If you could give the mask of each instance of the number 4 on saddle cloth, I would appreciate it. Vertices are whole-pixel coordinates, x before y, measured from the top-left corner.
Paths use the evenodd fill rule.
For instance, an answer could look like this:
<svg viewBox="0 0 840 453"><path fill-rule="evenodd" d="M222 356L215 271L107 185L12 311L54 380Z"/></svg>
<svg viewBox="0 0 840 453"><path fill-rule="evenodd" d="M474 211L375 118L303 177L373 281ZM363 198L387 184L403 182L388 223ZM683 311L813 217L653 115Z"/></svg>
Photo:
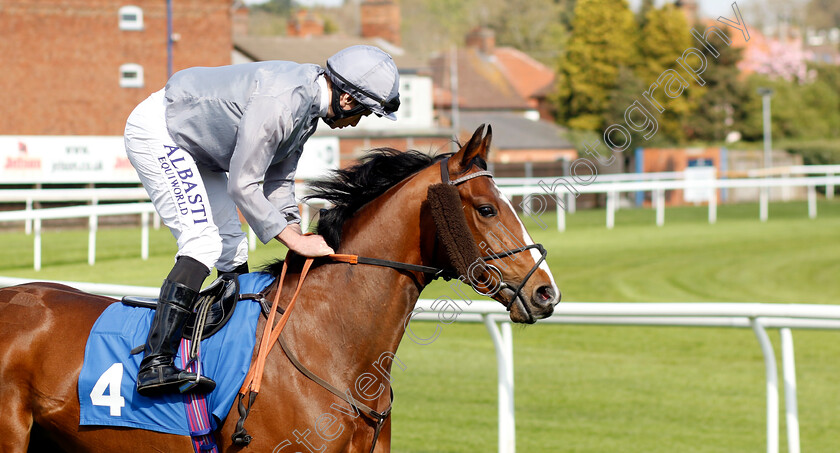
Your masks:
<svg viewBox="0 0 840 453"><path fill-rule="evenodd" d="M153 318L153 309L142 306L133 306L118 302L109 306L95 323L86 345L83 368L80 374L78 388L81 409L80 425L131 427L180 435L197 435L195 416L184 409L189 395L175 394L149 398L136 394L136 378L143 354L131 352L144 344ZM238 276L238 291L232 290L239 300L232 314L224 314L228 321L222 326L211 326L212 335L201 341L199 359L202 374L214 380L218 384L211 393L191 397L206 401L207 412L212 415L203 425L214 431L224 421L247 374L256 342L256 328L262 305L253 298L274 281L274 277L264 273L252 273ZM183 367L182 357L187 351L188 342L184 340L175 359L176 366ZM192 333L188 326L185 335Z"/></svg>

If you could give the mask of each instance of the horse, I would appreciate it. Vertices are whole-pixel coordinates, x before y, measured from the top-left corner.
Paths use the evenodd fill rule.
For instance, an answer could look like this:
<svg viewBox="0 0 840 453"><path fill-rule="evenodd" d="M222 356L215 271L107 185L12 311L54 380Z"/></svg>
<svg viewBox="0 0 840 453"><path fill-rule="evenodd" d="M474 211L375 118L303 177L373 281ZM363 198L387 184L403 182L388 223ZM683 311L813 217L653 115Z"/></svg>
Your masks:
<svg viewBox="0 0 840 453"><path fill-rule="evenodd" d="M315 194L329 199L334 206L322 214L316 229L338 253L372 257L394 265L354 265L322 258L314 263L283 333L284 348L274 348L267 356L261 394L253 405L245 427L253 439L248 446L232 442L238 416L236 403L216 433L220 452L259 451L390 452L390 372L393 364L400 364L395 354L423 288L442 273L431 273L426 269L451 269L458 252L446 251L439 230L447 227L433 217L430 187L448 182L458 207L446 215L467 225L467 248L479 246L483 261L491 264L475 274L480 283L460 276L460 280L507 306L512 322L531 323L550 315L561 296L539 246L534 244L509 201L500 192L485 168L493 130L482 125L457 152L435 157L415 151L382 150L374 152L353 167L337 171L336 178L315 184ZM185 452L192 450L190 438L136 429L79 426L80 406L77 388L87 337L99 314L116 300L52 283L32 283L0 289L0 424L0 453L35 451L98 452L131 451ZM286 256L289 273L282 288L270 287L267 298L271 301L279 289L285 302L296 285L303 258ZM295 367L285 350L291 352L303 366L352 398L344 401ZM384 416L377 421L357 410L364 404L349 404L345 401L364 402ZM488 290L491 275L498 277L495 293ZM278 273L279 262L265 268ZM258 335L266 326L262 317L258 325Z"/></svg>

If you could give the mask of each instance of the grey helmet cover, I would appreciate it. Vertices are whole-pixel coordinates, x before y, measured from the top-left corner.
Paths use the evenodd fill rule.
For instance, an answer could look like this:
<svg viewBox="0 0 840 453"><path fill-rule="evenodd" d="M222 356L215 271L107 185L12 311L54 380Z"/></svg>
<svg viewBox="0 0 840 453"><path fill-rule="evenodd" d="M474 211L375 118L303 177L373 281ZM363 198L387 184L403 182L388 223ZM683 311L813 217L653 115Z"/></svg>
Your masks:
<svg viewBox="0 0 840 453"><path fill-rule="evenodd" d="M396 120L395 113L398 109L400 104L399 95L399 75L398 70L391 56L377 47L364 45L356 45L341 50L327 60L326 73L333 85L333 104L334 120L353 116L369 109L378 116ZM338 98L341 92L347 93L359 102L360 106L350 111L344 111L339 107Z"/></svg>

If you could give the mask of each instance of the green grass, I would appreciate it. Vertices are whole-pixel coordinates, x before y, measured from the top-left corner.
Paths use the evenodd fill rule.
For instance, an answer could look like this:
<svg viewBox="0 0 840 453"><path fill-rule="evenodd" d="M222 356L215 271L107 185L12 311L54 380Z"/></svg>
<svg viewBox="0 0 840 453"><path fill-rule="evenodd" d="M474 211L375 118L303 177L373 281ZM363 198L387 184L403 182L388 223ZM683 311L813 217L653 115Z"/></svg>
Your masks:
<svg viewBox="0 0 840 453"><path fill-rule="evenodd" d="M541 325L514 328L517 444L521 452L725 452L765 451L764 365L756 339L748 329L561 326ZM818 219L809 220L805 203L771 203L769 222L758 222L758 205L720 206L716 225L707 224L705 208L668 208L664 227L656 227L653 210L620 210L613 230L606 230L604 210L583 211L567 216L567 232L557 233L548 213L549 228L543 231L533 223L527 224L533 238L547 247L549 264L566 301L671 302L750 302L835 304L840 298L840 203L820 201ZM487 452L496 450L496 366L492 343L483 325L457 323L445 326L437 342L422 347L406 339L397 352L407 369L394 371L395 400L393 434L394 452ZM171 266L175 240L165 231L153 232L150 260L139 261L139 229L99 230L97 265L86 266L87 232L46 230L44 235L43 271L32 271L32 239L20 233L0 233L0 244L4 249L0 275L157 286ZM836 452L840 399L840 332L795 330L802 450L812 452ZM259 246L250 261L256 265L283 253L280 245ZM455 294L442 282L424 290L423 298ZM418 336L433 331L432 323L417 323ZM770 332L778 353L778 334ZM782 448L786 452L782 412Z"/></svg>

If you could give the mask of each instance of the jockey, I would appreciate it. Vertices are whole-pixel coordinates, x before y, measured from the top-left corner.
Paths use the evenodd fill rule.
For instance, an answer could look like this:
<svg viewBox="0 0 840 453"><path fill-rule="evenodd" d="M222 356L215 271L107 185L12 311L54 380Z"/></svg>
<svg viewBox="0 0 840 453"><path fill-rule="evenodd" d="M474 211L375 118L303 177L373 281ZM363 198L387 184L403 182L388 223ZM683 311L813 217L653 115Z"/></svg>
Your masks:
<svg viewBox="0 0 840 453"><path fill-rule="evenodd" d="M216 385L211 379L178 369L172 365L187 318L192 311L203 282L214 266L221 273L248 273L248 240L240 225L237 207L263 244L275 238L300 256L317 257L334 253L321 235L302 236L299 211L294 196L294 174L305 142L315 131L320 117L331 129L357 125L361 117L372 113L395 121L399 103L399 75L392 57L373 46L351 46L328 58L326 67L282 61L270 61L210 68L188 68L173 75L165 87L139 104L126 121L125 140L127 154L161 218L176 238L178 247L175 264L164 281L144 351L137 381L137 393L148 396L181 391L210 392ZM198 377L198 385L189 388Z"/></svg>

